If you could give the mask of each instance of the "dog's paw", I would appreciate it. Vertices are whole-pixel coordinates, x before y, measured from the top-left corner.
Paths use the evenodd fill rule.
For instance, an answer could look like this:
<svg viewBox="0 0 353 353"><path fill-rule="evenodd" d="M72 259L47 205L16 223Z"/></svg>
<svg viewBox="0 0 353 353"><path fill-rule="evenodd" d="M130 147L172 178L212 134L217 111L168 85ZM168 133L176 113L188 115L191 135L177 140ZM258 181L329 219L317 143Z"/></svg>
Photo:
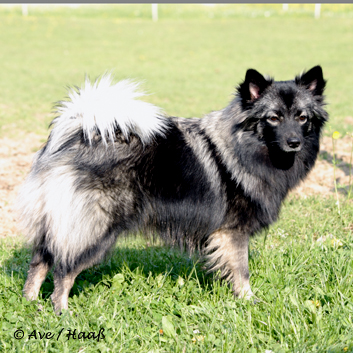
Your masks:
<svg viewBox="0 0 353 353"><path fill-rule="evenodd" d="M250 287L251 286L243 286L245 287L241 287L239 290L235 290L234 293L235 297L239 298L237 299L254 300L255 298L255 297Z"/></svg>
<svg viewBox="0 0 353 353"><path fill-rule="evenodd" d="M255 305L259 303L260 301L253 293L250 288L250 290L241 292L237 295L236 296L237 299L243 299L250 302L250 304Z"/></svg>
<svg viewBox="0 0 353 353"><path fill-rule="evenodd" d="M53 293L50 298L54 309L55 314L59 316L61 315L63 310L67 310L68 308L68 304L66 299L62 296L58 296Z"/></svg>

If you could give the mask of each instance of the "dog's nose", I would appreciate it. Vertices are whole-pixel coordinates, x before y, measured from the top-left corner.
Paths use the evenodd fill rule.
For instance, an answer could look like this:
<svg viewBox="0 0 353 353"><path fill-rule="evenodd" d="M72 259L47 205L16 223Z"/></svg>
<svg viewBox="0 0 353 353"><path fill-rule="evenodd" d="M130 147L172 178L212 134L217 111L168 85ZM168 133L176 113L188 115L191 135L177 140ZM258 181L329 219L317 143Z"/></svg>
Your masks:
<svg viewBox="0 0 353 353"><path fill-rule="evenodd" d="M300 142L301 143L299 138L295 137L291 137L287 139L287 143L289 147L294 149L300 146Z"/></svg>

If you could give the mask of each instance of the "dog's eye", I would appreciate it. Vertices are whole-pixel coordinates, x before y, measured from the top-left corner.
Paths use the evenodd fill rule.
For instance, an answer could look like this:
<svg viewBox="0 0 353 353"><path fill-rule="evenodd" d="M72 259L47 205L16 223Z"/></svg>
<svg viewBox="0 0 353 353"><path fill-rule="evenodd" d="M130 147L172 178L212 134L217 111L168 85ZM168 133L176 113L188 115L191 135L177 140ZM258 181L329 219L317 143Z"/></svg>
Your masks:
<svg viewBox="0 0 353 353"><path fill-rule="evenodd" d="M305 115L301 115L300 117L299 115L299 120L301 123L305 123L307 120L307 116Z"/></svg>
<svg viewBox="0 0 353 353"><path fill-rule="evenodd" d="M275 123L275 124L280 122L280 120L278 116L276 115L272 116L267 119L270 123Z"/></svg>

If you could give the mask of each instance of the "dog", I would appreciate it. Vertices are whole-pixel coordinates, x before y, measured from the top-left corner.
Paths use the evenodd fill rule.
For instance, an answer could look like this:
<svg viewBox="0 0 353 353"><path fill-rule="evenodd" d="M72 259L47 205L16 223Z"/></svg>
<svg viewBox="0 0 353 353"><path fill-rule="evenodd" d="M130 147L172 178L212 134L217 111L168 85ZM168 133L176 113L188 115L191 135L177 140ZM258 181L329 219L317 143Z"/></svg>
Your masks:
<svg viewBox="0 0 353 353"><path fill-rule="evenodd" d="M23 185L18 198L19 220L29 241L33 247L33 255L23 293L28 300L35 300L48 271L54 266L54 291L51 297L55 312L59 314L68 307L68 297L76 276L82 271L102 261L114 246L118 235L140 232L149 235L159 235L165 242L192 250L198 249L206 260L210 271L216 271L231 284L235 296L249 298L253 296L249 282L248 253L249 238L277 220L281 205L286 196L311 170L318 155L321 130L328 118L323 94L326 83L319 65L289 81L275 81L253 69L248 69L244 80L238 87L234 98L226 108L212 112L200 119L168 117L158 107L138 99L143 94L134 81L126 80L114 83L111 74L105 74L92 83L88 78L81 88L70 89L68 99L57 104L57 117L51 122L53 127L46 143L36 154L30 172Z"/></svg>

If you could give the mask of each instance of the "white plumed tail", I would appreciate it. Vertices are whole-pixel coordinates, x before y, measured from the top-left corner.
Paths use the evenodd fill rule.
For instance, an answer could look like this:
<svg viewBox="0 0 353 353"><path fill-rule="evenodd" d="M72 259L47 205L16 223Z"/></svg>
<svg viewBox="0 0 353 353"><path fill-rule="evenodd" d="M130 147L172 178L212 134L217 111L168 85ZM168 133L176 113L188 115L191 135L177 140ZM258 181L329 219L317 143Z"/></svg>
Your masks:
<svg viewBox="0 0 353 353"><path fill-rule="evenodd" d="M83 130L85 138L90 142L94 134L98 132L100 133L103 143L107 144L107 139L114 141L116 128L120 129L124 137L128 139L129 134L133 133L139 136L143 143L147 143L157 134L163 134L167 127L167 119L163 117L161 109L149 103L135 99L145 95L145 93L137 91L139 83L126 80L113 84L111 74L106 74L92 84L87 77L84 86L80 89L70 89L69 94L69 101L61 101L58 110L59 116L53 120L54 127L52 131L48 147L51 152L56 150L72 135L79 130Z"/></svg>

